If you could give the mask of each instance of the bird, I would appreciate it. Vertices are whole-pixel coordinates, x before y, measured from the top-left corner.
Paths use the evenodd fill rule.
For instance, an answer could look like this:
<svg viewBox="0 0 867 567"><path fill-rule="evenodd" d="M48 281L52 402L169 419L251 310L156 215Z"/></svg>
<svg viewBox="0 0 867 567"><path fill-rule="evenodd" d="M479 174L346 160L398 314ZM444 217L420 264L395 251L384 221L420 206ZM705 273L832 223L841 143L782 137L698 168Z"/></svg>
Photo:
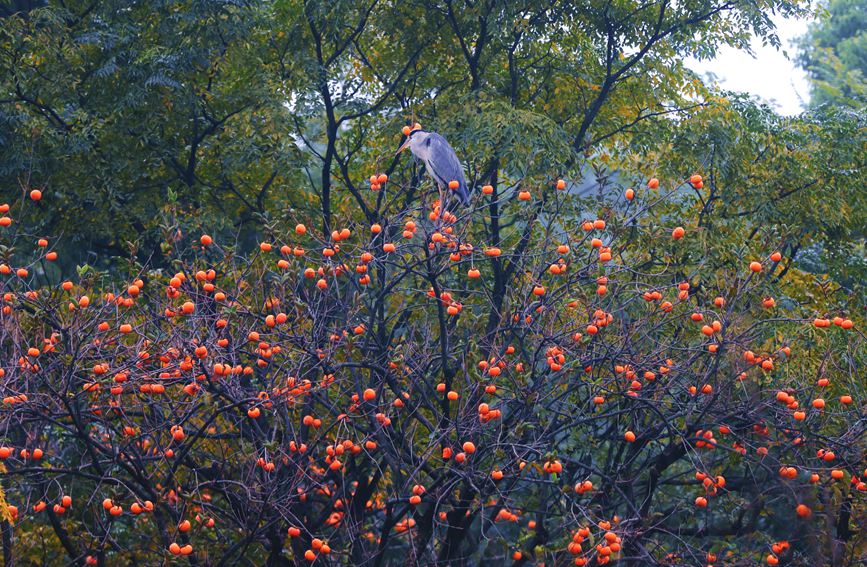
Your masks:
<svg viewBox="0 0 867 567"><path fill-rule="evenodd" d="M427 172L439 187L441 194L456 182L458 186L453 189L464 206L469 204L470 198L464 173L460 162L454 150L444 137L434 132L430 132L420 129L416 129L411 131L395 155L399 154L408 148L417 159L424 162Z"/></svg>

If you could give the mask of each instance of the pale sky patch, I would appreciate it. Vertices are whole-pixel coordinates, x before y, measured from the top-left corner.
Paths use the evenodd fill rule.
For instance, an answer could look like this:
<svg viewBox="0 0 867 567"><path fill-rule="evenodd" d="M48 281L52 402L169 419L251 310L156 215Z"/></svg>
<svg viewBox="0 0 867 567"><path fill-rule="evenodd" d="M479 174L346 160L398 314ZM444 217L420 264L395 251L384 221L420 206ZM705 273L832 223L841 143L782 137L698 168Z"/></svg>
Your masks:
<svg viewBox="0 0 867 567"><path fill-rule="evenodd" d="M793 41L806 32L809 21L774 17L773 20L777 27L777 33L782 43L780 51L770 45L762 45L761 39L753 38L751 44L755 57L733 48L726 47L720 50L716 58L706 61L698 61L692 58L686 60L687 67L703 75L709 72L714 74L720 87L726 90L746 92L768 103L782 115L795 115L803 111L809 99L809 83L803 70L793 62L797 51Z"/></svg>

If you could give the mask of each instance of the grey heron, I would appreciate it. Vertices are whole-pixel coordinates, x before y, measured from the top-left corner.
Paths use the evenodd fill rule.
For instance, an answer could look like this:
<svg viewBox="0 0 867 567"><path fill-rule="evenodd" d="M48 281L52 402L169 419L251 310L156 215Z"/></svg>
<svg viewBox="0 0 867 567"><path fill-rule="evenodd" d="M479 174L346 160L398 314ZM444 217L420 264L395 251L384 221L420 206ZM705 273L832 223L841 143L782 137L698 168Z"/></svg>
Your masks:
<svg viewBox="0 0 867 567"><path fill-rule="evenodd" d="M457 187L453 189L463 204L468 206L470 199L466 181L462 167L456 153L444 137L434 132L429 132L419 129L411 131L404 142L397 151L396 155L408 148L417 159L424 162L427 172L439 187L441 194L448 189L450 184L457 183Z"/></svg>

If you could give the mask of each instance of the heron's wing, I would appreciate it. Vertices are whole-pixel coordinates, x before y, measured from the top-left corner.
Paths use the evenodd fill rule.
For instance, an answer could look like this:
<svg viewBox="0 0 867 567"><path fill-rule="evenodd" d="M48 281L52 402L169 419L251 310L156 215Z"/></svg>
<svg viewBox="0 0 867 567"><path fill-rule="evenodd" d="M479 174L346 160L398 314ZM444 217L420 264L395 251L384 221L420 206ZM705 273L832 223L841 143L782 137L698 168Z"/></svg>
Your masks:
<svg viewBox="0 0 867 567"><path fill-rule="evenodd" d="M425 144L429 146L427 164L439 184L447 186L450 181L458 181L459 187L456 192L465 204L469 201L467 186L462 166L455 152L446 140L440 134L432 133L425 139Z"/></svg>

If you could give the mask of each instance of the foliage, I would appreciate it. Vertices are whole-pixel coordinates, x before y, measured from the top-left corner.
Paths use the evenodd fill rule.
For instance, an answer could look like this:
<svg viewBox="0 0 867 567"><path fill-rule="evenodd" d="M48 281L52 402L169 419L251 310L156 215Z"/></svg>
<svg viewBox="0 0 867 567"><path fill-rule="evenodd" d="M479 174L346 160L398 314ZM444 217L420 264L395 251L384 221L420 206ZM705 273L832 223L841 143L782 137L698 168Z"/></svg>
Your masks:
<svg viewBox="0 0 867 567"><path fill-rule="evenodd" d="M43 212L42 233L67 235L61 261L67 269L86 261L134 254L162 262L158 207L172 197L210 227L221 227L231 233L240 225L249 245L265 217L286 206L302 211L319 208L327 225L348 200L370 217L373 206L360 197L368 169L391 169L396 127L414 116L463 144L475 178L489 174L494 156L518 168L517 155L549 160L535 165L537 173L550 168L553 156L577 173L585 153L668 116L685 116L706 94L703 85L682 64L683 54L710 57L720 44L743 46L752 31L776 42L767 12L802 15L807 3L785 0L739 3L698 0L679 4L596 1L582 4L533 0L460 3L448 0L306 2L299 0L256 2L233 0L131 2L127 0L30 3L29 10L3 18L0 28L0 185L7 191L36 187L52 191L59 206Z"/></svg>
<svg viewBox="0 0 867 567"><path fill-rule="evenodd" d="M864 248L867 219L867 196L861 189L867 169L864 134L867 127L864 115L845 109L823 108L795 118L777 116L769 108L755 105L741 96L733 95L730 99L701 110L662 140L658 151L637 162L646 167L665 166L661 170L670 175L688 168L701 169L707 179L708 194L698 196L702 207L697 226L714 231L715 237L708 245L708 260L720 251L719 262L733 262L736 254L750 247L753 240L767 238L768 231L779 239L786 255L795 259L793 264L814 274L828 274L862 304L867 295L863 284L867 281Z"/></svg>
<svg viewBox="0 0 867 567"><path fill-rule="evenodd" d="M843 105L862 110L867 102L867 5L861 0L831 0L823 5L823 17L811 26L807 35L802 39L800 61L808 73L812 84L811 105Z"/></svg>

